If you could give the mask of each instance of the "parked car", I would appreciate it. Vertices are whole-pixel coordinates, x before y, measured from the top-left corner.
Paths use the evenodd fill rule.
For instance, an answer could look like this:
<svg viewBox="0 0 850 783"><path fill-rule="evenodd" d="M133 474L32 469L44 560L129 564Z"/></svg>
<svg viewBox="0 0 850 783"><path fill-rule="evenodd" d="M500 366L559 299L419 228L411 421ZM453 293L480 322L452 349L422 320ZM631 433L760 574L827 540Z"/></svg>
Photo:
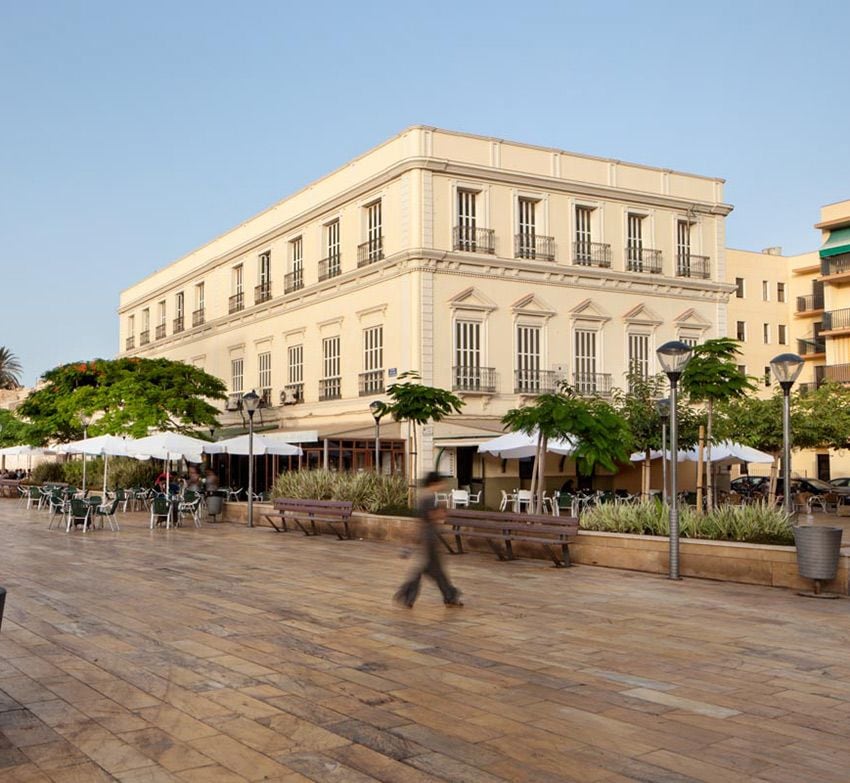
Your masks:
<svg viewBox="0 0 850 783"><path fill-rule="evenodd" d="M829 483L834 487L850 487L850 477L840 477L831 479Z"/></svg>
<svg viewBox="0 0 850 783"><path fill-rule="evenodd" d="M753 476L745 475L732 480L730 485L731 490L744 497L750 497L755 493L767 493L769 486L769 478L762 476Z"/></svg>
<svg viewBox="0 0 850 783"><path fill-rule="evenodd" d="M822 495L832 492L843 497L850 497L850 478L846 486L839 486L814 478L791 478L791 490L793 494L804 492L814 495ZM731 481L731 489L746 497L750 497L754 494L767 495L769 491L769 477L761 476L742 476ZM782 494L784 485L784 478L780 475L777 479L776 490L777 494Z"/></svg>

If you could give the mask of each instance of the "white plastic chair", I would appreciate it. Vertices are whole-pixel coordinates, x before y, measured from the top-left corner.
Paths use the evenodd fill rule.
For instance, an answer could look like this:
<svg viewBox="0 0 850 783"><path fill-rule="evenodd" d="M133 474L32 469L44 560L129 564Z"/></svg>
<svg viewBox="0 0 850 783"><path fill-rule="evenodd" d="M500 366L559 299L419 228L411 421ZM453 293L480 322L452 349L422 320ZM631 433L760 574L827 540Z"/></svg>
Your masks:
<svg viewBox="0 0 850 783"><path fill-rule="evenodd" d="M448 507L449 505L449 494L442 492L434 492L434 504L436 508L441 506Z"/></svg>
<svg viewBox="0 0 850 783"><path fill-rule="evenodd" d="M523 509L524 504L526 511L530 509L533 501L533 493L529 490L525 490L519 489L516 494L516 498L514 502L514 511L519 514Z"/></svg>
<svg viewBox="0 0 850 783"><path fill-rule="evenodd" d="M476 494L469 493L468 502L471 505L475 504L476 505L480 504L481 502L482 491L480 489Z"/></svg>
<svg viewBox="0 0 850 783"><path fill-rule="evenodd" d="M451 500L451 508L468 507L470 500L470 495L467 490L453 489L450 494Z"/></svg>
<svg viewBox="0 0 850 783"><path fill-rule="evenodd" d="M501 498L500 503L499 510L503 512L507 509L509 505L512 507L516 500L516 494L514 493L509 494L506 490L501 490Z"/></svg>

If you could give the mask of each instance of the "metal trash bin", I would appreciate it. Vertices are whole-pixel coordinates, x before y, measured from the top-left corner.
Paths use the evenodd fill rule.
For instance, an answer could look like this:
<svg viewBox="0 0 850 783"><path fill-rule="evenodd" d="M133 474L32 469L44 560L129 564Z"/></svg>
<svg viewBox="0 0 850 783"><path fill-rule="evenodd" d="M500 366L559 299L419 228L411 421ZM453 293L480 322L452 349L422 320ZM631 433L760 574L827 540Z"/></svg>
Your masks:
<svg viewBox="0 0 850 783"><path fill-rule="evenodd" d="M820 593L820 581L828 581L835 578L837 574L843 528L811 525L794 526L794 534L797 554L798 572L800 576L811 579L815 581L815 593Z"/></svg>
<svg viewBox="0 0 850 783"><path fill-rule="evenodd" d="M212 494L207 496L206 503L208 513L212 516L217 516L221 514L223 509L223 496L219 494Z"/></svg>

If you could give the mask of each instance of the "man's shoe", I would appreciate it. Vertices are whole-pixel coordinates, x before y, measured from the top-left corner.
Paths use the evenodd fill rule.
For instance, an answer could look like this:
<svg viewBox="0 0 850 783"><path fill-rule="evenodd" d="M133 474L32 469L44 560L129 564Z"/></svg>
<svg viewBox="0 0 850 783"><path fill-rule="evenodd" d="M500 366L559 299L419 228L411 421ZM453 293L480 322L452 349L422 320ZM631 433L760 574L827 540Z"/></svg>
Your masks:
<svg viewBox="0 0 850 783"><path fill-rule="evenodd" d="M446 607L463 607L464 605L462 601L458 598L452 600L444 602Z"/></svg>

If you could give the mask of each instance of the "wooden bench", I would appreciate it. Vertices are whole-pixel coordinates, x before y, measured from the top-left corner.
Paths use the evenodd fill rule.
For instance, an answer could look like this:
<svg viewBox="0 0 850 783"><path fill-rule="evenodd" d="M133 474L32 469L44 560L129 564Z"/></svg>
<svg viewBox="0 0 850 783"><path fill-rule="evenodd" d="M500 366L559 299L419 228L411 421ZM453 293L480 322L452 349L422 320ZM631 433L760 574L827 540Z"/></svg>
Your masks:
<svg viewBox="0 0 850 783"><path fill-rule="evenodd" d="M577 536L578 520L574 517L557 517L546 515L474 511L459 509L451 509L447 513L444 527L451 528L455 543L455 550L446 539L448 534L440 531L440 539L451 554L463 554L463 538L475 538L485 540L500 560L512 560L516 558L513 548L513 543L530 543L542 545L557 568L570 566L569 542Z"/></svg>
<svg viewBox="0 0 850 783"><path fill-rule="evenodd" d="M352 503L347 501L339 501L281 498L276 498L274 501L275 513L263 515L277 532L287 532L289 528L287 522L293 522L306 536L319 535L320 531L316 523L326 523L340 540L351 539L349 524L352 512Z"/></svg>

